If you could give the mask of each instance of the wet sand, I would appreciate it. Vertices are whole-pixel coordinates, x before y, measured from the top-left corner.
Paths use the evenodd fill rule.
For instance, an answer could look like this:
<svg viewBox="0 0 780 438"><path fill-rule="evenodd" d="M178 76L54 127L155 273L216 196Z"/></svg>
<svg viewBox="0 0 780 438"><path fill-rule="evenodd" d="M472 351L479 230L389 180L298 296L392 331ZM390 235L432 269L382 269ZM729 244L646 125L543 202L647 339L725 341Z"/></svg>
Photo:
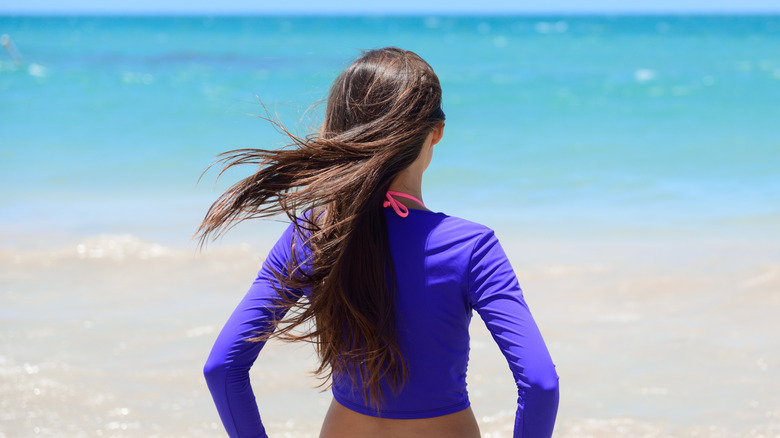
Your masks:
<svg viewBox="0 0 780 438"><path fill-rule="evenodd" d="M736 238L530 239L497 230L525 290L527 300L548 343L561 380L561 402L556 437L774 437L780 435L780 317L780 248L774 241ZM201 367L218 330L250 284L272 239L252 245L218 245L200 254L193 249L174 249L124 236L93 237L48 250L5 250L0 253L0 293L2 297L0 372L0 436L219 436L223 430L201 375ZM331 396L314 388L320 382L308 374L315 361L308 345L284 345L274 342L268 344L253 370L253 384L270 436L315 437ZM476 316L472 324L472 350L468 381L472 404L485 437L510 437L516 399L514 384L504 359Z"/></svg>

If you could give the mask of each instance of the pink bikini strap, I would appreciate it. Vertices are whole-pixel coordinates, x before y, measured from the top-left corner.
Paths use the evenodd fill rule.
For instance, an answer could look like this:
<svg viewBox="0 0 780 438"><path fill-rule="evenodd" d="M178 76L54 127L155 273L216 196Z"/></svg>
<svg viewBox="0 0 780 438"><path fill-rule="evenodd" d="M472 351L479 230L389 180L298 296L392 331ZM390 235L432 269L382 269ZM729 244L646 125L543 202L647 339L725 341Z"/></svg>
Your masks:
<svg viewBox="0 0 780 438"><path fill-rule="evenodd" d="M404 218L408 216L410 210L405 206L392 197L394 196L398 196L406 198L414 201L426 208L422 201L413 196L401 192L393 191L387 191L386 195L386 199L383 204L383 207L391 206L394 210L399 216Z"/></svg>

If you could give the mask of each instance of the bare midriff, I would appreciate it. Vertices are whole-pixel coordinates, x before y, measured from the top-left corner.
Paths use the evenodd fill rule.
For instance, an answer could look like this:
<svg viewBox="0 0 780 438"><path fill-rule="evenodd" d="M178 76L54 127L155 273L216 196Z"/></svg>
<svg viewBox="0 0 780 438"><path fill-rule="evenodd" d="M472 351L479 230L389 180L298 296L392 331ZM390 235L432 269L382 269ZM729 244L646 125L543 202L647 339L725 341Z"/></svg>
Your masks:
<svg viewBox="0 0 780 438"><path fill-rule="evenodd" d="M476 419L470 407L458 412L442 416L420 419L388 419L369 416L358 413L345 407L333 400L326 415L319 438L411 438L415 437L438 438L480 438L480 433Z"/></svg>

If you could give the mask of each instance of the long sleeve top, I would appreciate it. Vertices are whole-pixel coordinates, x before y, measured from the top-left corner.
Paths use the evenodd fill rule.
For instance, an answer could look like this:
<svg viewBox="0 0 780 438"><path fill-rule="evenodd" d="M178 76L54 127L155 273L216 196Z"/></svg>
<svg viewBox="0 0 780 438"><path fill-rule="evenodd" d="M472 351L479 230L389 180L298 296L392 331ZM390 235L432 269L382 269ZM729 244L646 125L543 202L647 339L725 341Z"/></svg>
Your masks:
<svg viewBox="0 0 780 438"><path fill-rule="evenodd" d="M455 217L423 210L411 210L408 217L403 218L386 209L391 252L396 275L396 313L399 342L409 371L408 379L400 392L394 395L389 386L384 387L387 398L379 410L369 405L351 379L335 377L332 391L335 399L344 406L362 414L397 419L429 418L457 412L470 405L466 388L466 374L469 350L468 328L473 310L478 313L505 357L517 386L518 398L514 430L514 438L542 438L551 436L557 412L558 398L558 378L547 348L526 304L515 274L495 234L487 227ZM273 287L273 271L284 272L289 259L294 231L291 225L270 252L253 284L218 336L205 368L207 382L226 430L231 437L266 437L249 380L249 370L264 344L246 340L270 327L273 320L281 316L274 304L277 293Z"/></svg>

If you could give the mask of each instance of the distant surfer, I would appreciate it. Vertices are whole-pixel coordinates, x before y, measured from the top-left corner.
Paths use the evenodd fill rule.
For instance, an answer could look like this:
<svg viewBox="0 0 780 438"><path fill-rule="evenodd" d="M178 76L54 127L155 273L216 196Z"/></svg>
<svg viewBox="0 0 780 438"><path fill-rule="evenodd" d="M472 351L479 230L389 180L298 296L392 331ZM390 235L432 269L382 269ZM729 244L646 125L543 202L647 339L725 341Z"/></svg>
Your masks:
<svg viewBox="0 0 780 438"><path fill-rule="evenodd" d="M13 60L17 65L22 64L23 60L22 56L21 56L11 40L10 36L7 34L3 34L0 38L0 43L8 54Z"/></svg>

